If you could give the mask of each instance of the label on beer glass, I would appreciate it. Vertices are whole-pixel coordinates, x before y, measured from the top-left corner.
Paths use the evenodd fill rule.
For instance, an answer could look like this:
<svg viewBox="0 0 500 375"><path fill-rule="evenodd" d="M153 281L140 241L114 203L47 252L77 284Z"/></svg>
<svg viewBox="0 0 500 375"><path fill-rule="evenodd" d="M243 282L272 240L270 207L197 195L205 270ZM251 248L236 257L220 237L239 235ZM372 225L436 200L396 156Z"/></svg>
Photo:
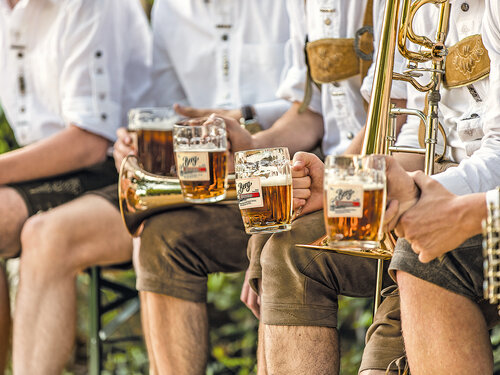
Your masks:
<svg viewBox="0 0 500 375"><path fill-rule="evenodd" d="M329 185L327 191L327 211L328 217L350 217L361 218L363 215L363 196L364 192L363 185L343 184L345 185Z"/></svg>
<svg viewBox="0 0 500 375"><path fill-rule="evenodd" d="M263 207L263 202L262 193L261 182L259 177L251 177L253 178L239 179L236 181L237 195L240 209L246 209Z"/></svg>
<svg viewBox="0 0 500 375"><path fill-rule="evenodd" d="M177 152L176 155L177 159L178 171L179 179L185 181L210 181L209 166L209 157L208 152Z"/></svg>

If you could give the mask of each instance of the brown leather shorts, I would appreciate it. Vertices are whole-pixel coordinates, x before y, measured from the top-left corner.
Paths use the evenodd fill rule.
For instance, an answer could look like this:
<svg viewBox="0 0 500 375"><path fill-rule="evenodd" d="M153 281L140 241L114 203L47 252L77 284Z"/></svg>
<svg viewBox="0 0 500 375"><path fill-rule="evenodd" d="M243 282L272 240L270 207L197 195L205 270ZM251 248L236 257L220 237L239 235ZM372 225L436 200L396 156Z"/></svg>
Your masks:
<svg viewBox="0 0 500 375"><path fill-rule="evenodd" d="M238 205L196 205L191 207L174 210L153 216L147 220L141 238L137 275L137 289L170 296L194 302L206 302L207 278L209 273L220 272L236 272L245 270L249 264L245 251L249 237L245 232Z"/></svg>
<svg viewBox="0 0 500 375"><path fill-rule="evenodd" d="M112 157L103 162L81 170L65 174L42 179L13 184L7 185L16 190L22 197L28 209L29 216L32 216L38 212L46 211L75 199L87 192L105 187L116 183L118 179L118 175Z"/></svg>
<svg viewBox="0 0 500 375"><path fill-rule="evenodd" d="M307 244L324 235L323 211L319 211L300 218L293 222L291 231L273 234L263 247L260 259L262 270L261 314L263 323L273 325L297 325L337 327L338 296L343 295L355 297L373 297L376 281L376 260L337 254L332 252L306 249L295 246L295 244ZM383 281L386 286L394 283L386 273Z"/></svg>

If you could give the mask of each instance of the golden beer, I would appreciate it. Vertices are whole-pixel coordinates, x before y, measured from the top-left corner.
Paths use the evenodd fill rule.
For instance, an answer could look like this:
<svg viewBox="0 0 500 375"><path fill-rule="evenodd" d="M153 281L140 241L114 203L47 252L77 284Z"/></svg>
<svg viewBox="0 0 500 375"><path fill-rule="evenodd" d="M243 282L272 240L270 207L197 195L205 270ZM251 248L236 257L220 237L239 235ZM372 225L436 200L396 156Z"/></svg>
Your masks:
<svg viewBox="0 0 500 375"><path fill-rule="evenodd" d="M249 186L247 181L237 181L236 185L240 204L240 208L242 217L247 233L258 233L273 232L280 229L286 229L291 225L292 211L292 188L291 183L286 184L286 179L278 177L280 181L275 178L266 179L262 179L261 193L262 203L252 205L251 203L247 209L243 203L247 199L257 199L259 192L253 191L248 193L245 188Z"/></svg>
<svg viewBox="0 0 500 375"><path fill-rule="evenodd" d="M145 170L151 173L166 176L175 176L175 162L173 148L173 130L149 130L145 129L136 131L137 145L137 154L140 163Z"/></svg>
<svg viewBox="0 0 500 375"><path fill-rule="evenodd" d="M362 217L328 217L328 210L324 210L325 222L328 237L332 241L358 240L361 241L377 241L379 237L380 225L382 217L384 204L384 189L383 188L372 190L364 190L363 195L363 212ZM327 199L325 192L325 200Z"/></svg>
<svg viewBox="0 0 500 375"><path fill-rule="evenodd" d="M227 186L227 164L228 152L225 150L194 151L190 150L186 152L177 151L176 156L177 170L183 193L185 199L192 202L211 202L224 199Z"/></svg>
<svg viewBox="0 0 500 375"><path fill-rule="evenodd" d="M136 150L140 166L148 172L164 176L175 176L175 164L173 150L173 129L174 125L180 118L176 113L172 107L153 107L149 108L135 108L130 110L128 114L129 121L128 128Z"/></svg>

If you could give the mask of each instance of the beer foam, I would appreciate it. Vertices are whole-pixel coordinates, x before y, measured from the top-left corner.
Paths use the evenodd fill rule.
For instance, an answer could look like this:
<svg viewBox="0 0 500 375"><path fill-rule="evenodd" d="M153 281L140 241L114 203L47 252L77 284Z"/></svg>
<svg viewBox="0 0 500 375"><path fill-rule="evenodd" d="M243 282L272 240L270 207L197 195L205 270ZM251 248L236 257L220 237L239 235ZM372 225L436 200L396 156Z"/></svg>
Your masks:
<svg viewBox="0 0 500 375"><path fill-rule="evenodd" d="M129 130L143 130L166 131L172 131L175 125L179 120L181 116L174 116L170 118L157 118L147 121L138 121L134 123L129 124Z"/></svg>
<svg viewBox="0 0 500 375"><path fill-rule="evenodd" d="M325 186L340 185L359 185L363 186L363 190L367 191L384 189L384 183L380 182L367 180L361 177L357 176L348 176L344 179L340 179L336 176L325 176Z"/></svg>
<svg viewBox="0 0 500 375"><path fill-rule="evenodd" d="M275 186L290 185L291 183L291 177L287 177L286 175L282 175L278 176L271 176L266 178L261 176L260 178L261 186Z"/></svg>
<svg viewBox="0 0 500 375"><path fill-rule="evenodd" d="M227 150L224 148L218 148L212 144L208 145L187 145L184 144L180 145L176 145L175 147L175 151L178 152L224 152Z"/></svg>

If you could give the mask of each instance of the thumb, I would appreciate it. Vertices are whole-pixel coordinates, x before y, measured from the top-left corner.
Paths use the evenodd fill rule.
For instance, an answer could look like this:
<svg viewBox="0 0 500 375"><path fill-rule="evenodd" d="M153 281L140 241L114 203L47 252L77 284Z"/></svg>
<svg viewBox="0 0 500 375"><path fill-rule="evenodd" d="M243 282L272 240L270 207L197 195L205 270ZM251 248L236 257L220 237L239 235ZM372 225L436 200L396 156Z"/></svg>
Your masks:
<svg viewBox="0 0 500 375"><path fill-rule="evenodd" d="M199 117L199 113L200 113L197 109L187 106L182 106L179 104L174 104L174 110L179 114L186 117Z"/></svg>
<svg viewBox="0 0 500 375"><path fill-rule="evenodd" d="M422 190L422 189L429 181L429 179L431 178L421 171L417 171L413 172L409 172L409 174L413 179L416 185Z"/></svg>

